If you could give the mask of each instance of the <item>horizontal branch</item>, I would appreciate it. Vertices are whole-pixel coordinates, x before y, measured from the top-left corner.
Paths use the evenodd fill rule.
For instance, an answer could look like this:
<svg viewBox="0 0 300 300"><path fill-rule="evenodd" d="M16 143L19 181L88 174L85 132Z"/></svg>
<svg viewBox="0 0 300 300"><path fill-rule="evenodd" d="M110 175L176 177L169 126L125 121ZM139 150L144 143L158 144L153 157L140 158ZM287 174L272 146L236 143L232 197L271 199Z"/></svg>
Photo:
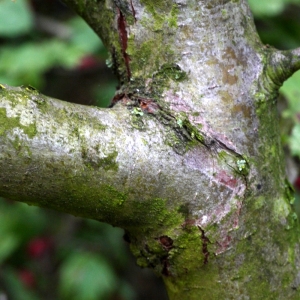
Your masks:
<svg viewBox="0 0 300 300"><path fill-rule="evenodd" d="M49 98L30 88L11 88L0 84L0 196L44 207L51 208L80 216L92 218L123 227L139 224L150 224L156 217L159 223L163 221L157 217L164 209L171 210L189 202L189 208L198 207L202 200L206 210L215 210L214 205L231 206L227 203L235 194L233 184L237 187L237 180L233 179L229 180L232 169L225 164L215 179L213 174L218 173L218 169L211 154L204 145L189 151L183 156L176 153L169 144L175 137L171 129L162 125L154 118L139 111L130 110L120 104L111 109L103 109L73 104ZM227 190L221 203L216 189ZM220 179L219 187L212 181ZM209 197L210 203L205 202Z"/></svg>
<svg viewBox="0 0 300 300"><path fill-rule="evenodd" d="M133 128L135 117L130 111L123 107L117 106L113 109L102 109L72 104L54 99L48 98L29 88L11 88L3 86L0 90L0 114L1 118L0 137L0 192L1 196L78 215L100 220L115 224L124 223L128 219L132 222L137 221L139 215L134 209L135 201L146 201L154 196L158 197L157 190L161 189L159 181L154 179L160 172L160 159L168 159L172 162L170 150L163 142L162 128L147 116L143 116L144 125L148 130L142 131ZM167 196L160 192L160 196Z"/></svg>
<svg viewBox="0 0 300 300"><path fill-rule="evenodd" d="M272 90L274 84L277 89L283 84L283 82L286 80L294 73L300 69L300 48L292 50L288 50L282 51L271 48L266 50L268 54L267 75L268 80L269 78L269 83Z"/></svg>
<svg viewBox="0 0 300 300"><path fill-rule="evenodd" d="M151 202L155 199L172 199L175 206L177 199L186 199L193 196L199 184L200 175L194 166L188 174L183 171L182 158L166 144L165 130L155 119L145 115L135 115L122 105L117 105L112 109L102 109L73 104L49 98L27 88L11 88L1 85L0 98L0 195L12 199L67 212L72 214L101 220L114 225L124 226L128 221L132 224L147 222L145 216L140 216L138 204ZM185 187L189 183L193 187L187 192Z"/></svg>

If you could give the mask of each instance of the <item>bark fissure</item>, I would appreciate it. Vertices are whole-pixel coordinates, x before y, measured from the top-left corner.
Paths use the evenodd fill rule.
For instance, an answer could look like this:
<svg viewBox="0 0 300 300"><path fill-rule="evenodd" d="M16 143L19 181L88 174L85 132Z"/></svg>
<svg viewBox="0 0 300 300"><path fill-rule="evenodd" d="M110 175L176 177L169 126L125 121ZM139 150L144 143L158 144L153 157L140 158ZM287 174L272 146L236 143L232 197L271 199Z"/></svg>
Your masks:
<svg viewBox="0 0 300 300"><path fill-rule="evenodd" d="M136 23L136 21L137 21L135 13L135 10L133 5L132 0L130 0L130 3L133 17Z"/></svg>
<svg viewBox="0 0 300 300"><path fill-rule="evenodd" d="M204 263L204 265L208 264L210 253L208 250L208 246L210 243L210 242L209 238L205 235L205 231L199 226L198 227L201 233L202 247L202 253L204 257L203 265Z"/></svg>
<svg viewBox="0 0 300 300"><path fill-rule="evenodd" d="M127 31L126 26L127 28L126 19L121 10L117 6L118 16L118 28L121 46L122 52L123 57L126 68L127 74L127 79L129 82L131 77L130 64L130 58L126 51L127 51L128 40Z"/></svg>
<svg viewBox="0 0 300 300"><path fill-rule="evenodd" d="M160 260L163 267L162 268L162 275L167 276L172 276L172 275L169 269L170 265L169 260L169 251L174 248L173 244L173 240L170 237L166 236L162 236L158 239L163 248L166 252L166 256L165 254Z"/></svg>

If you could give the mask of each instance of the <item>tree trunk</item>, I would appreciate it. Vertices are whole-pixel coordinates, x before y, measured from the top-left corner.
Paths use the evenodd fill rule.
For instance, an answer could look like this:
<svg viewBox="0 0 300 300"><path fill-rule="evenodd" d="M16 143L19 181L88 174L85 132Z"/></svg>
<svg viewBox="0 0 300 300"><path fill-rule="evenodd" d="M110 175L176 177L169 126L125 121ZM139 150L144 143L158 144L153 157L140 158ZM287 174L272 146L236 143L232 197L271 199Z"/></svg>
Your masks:
<svg viewBox="0 0 300 300"><path fill-rule="evenodd" d="M299 224L292 206L293 194L285 178L283 154L279 135L276 97L282 82L300 67L300 49L282 52L261 44L246 0L105 0L64 0L81 15L100 36L109 49L115 72L119 75L120 86L113 100L112 109L102 109L71 104L48 98L29 88L12 88L2 85L0 91L0 192L2 196L106 222L125 229L132 250L140 266L153 268L155 272L163 277L170 299L300 299Z"/></svg>

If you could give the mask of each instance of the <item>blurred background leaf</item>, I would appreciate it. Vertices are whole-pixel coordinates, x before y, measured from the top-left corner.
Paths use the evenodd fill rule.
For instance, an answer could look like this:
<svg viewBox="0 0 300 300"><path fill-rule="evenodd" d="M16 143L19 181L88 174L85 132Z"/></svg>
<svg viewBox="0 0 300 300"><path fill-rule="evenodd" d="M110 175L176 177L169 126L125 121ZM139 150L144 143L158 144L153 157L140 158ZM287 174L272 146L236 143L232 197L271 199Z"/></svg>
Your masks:
<svg viewBox="0 0 300 300"><path fill-rule="evenodd" d="M0 0L0 36L11 38L20 35L28 33L33 27L33 16L28 4L27 0L22 0L14 1Z"/></svg>
<svg viewBox="0 0 300 300"><path fill-rule="evenodd" d="M107 298L116 288L117 284L117 278L106 260L100 254L96 255L85 252L74 252L70 255L69 255L62 265L60 272L61 276L60 279L60 288L61 294L64 299L76 300L87 299L94 300Z"/></svg>
<svg viewBox="0 0 300 300"><path fill-rule="evenodd" d="M72 299L126 300L153 299L167 299L162 283L148 270L142 270L137 267L122 237L124 231L95 221L85 220L49 210L32 207L5 199L0 199L0 299L18 300L53 299L65 300ZM89 105L108 106L117 86L117 81L106 65L107 54L100 40L85 22L71 12L62 2L54 0L0 0L0 82L12 85L31 85L50 96L68 101ZM263 42L279 49L290 49L300 46L300 0L249 0L260 36ZM281 114L282 138L287 156L289 178L294 183L296 190L300 190L299 164L300 150L300 72L298 72L283 85L279 99L279 110ZM295 198L300 199L298 191ZM295 202L299 206L300 201Z"/></svg>

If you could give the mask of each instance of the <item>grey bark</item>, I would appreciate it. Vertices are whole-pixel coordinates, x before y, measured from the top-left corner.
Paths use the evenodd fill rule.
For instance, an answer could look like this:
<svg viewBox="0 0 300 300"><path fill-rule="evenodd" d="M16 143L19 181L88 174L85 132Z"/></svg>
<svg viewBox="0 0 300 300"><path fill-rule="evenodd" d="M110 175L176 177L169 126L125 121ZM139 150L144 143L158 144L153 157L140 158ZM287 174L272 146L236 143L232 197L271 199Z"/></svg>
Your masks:
<svg viewBox="0 0 300 300"><path fill-rule="evenodd" d="M190 0L164 1L137 0L127 1L95 1L65 0L81 15L101 37L111 52L114 69L118 73L121 86L114 99L114 108L102 109L75 105L48 98L28 88L10 88L3 85L0 90L1 126L0 192L3 196L107 222L122 227L126 230L139 265L151 268L164 279L170 299L299 299L300 272L299 249L299 225L292 206L292 192L285 178L284 163L280 141L276 103L278 89L285 79L300 67L299 49L283 52L262 45L257 34L249 8L246 1L194 1Z"/></svg>

